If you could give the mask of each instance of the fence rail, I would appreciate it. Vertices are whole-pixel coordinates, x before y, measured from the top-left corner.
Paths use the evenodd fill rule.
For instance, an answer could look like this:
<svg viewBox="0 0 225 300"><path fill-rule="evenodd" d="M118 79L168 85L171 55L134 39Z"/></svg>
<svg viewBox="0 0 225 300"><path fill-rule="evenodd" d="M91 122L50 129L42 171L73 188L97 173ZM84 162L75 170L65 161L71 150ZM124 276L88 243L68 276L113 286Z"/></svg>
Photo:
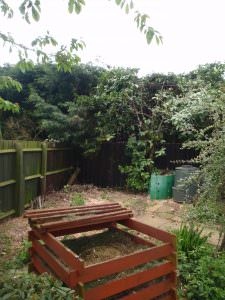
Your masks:
<svg viewBox="0 0 225 300"><path fill-rule="evenodd" d="M40 195L45 195L46 191L53 189L59 189L66 183L68 176L73 168L73 153L72 148L66 148L61 145L57 146L36 141L10 141L2 140L0 143L0 218L13 214L20 215L23 213L25 207L28 206L33 199Z"/></svg>

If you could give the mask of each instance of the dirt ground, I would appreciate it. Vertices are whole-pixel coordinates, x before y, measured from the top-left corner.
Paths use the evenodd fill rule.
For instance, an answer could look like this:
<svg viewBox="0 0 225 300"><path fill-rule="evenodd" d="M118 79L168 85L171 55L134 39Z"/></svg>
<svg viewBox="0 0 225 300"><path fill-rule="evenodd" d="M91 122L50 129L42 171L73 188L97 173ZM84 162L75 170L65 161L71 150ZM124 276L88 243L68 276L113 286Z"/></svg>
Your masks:
<svg viewBox="0 0 225 300"><path fill-rule="evenodd" d="M148 194L137 194L105 188L98 188L91 185L73 185L75 186L65 188L61 191L52 193L47 196L43 207L53 208L56 207L65 207L73 205L76 205L76 201L77 197L82 200L86 204L97 204L111 202L118 202L125 207L128 207L132 209L136 218L143 222L155 227L165 230L171 230L179 227L184 220L187 207L186 205L179 204L172 200L163 200L151 201ZM26 218L20 217L18 218L11 218L0 223L0 259L5 261L15 256L23 240L27 238L27 233L29 229ZM210 232L212 233L210 240L212 244L217 245L219 234L215 229L206 228L204 232L207 234Z"/></svg>

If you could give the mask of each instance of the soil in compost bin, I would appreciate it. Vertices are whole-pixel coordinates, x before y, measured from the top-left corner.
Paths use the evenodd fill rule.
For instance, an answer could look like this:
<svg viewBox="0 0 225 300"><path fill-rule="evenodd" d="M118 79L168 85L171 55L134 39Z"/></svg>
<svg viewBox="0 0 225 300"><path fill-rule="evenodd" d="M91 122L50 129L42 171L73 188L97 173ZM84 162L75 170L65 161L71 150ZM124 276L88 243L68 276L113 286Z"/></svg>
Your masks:
<svg viewBox="0 0 225 300"><path fill-rule="evenodd" d="M124 233L114 229L110 229L99 233L87 236L80 237L75 239L62 240L62 243L77 254L85 261L85 265L89 265L98 263L118 257L130 254L148 248L148 246L136 243L128 236Z"/></svg>

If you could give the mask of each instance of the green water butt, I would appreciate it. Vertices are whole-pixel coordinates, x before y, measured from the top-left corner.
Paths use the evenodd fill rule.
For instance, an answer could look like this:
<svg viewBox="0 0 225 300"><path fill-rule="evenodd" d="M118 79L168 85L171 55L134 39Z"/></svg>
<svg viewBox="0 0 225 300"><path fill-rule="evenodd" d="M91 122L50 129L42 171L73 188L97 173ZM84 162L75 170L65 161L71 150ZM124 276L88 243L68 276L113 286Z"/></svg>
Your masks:
<svg viewBox="0 0 225 300"><path fill-rule="evenodd" d="M149 189L150 197L151 200L160 200L172 198L172 188L174 184L174 176L173 174L163 175L152 174L150 180L150 185Z"/></svg>

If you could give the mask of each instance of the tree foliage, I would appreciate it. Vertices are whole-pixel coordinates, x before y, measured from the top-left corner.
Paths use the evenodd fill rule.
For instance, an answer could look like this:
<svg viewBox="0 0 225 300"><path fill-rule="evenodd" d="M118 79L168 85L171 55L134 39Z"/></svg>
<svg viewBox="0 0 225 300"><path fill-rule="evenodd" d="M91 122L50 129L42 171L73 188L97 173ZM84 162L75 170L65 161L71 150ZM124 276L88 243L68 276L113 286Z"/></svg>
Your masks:
<svg viewBox="0 0 225 300"><path fill-rule="evenodd" d="M14 51L18 56L19 62L18 64L23 71L29 69L34 65L31 58L33 55L36 59L36 62L47 63L54 62L60 70L71 71L72 66L77 64L80 60L78 53L81 50L85 47L85 42L79 40L74 37L72 38L69 46L65 45L60 45L55 38L51 36L47 29L45 35L34 38L30 45L25 45L20 42L15 40L11 34L0 31L0 40L2 40L4 46L7 46L10 52ZM0 0L0 11L5 18L12 19L16 13L22 17L26 23L30 24L32 21L37 22L41 19L41 10L42 4L41 0L19 0L17 8L11 7L6 0ZM149 45L154 37L157 43L158 44L162 43L162 37L159 32L149 25L149 17L147 14L143 14L136 10L135 5L135 1L131 0L115 0L116 5L117 5L127 13L134 13L134 21L141 32L143 32ZM80 14L83 8L86 4L84 0L67 0L68 10L69 13ZM50 46L49 45L56 48L56 51L50 52L46 51L46 46Z"/></svg>
<svg viewBox="0 0 225 300"><path fill-rule="evenodd" d="M225 232L224 216L225 214L225 195L224 191L225 179L225 167L224 163L225 147L225 141L224 137L225 131L225 64L211 64L209 65L201 66L198 70L181 79L179 84L181 93L175 96L171 93L161 93L161 98L166 99L165 104L168 109L171 122L182 137L183 141L183 147L190 148L198 150L198 156L192 161L200 166L199 183L199 198L197 204L200 209L195 209L195 214L191 215L199 221L201 215L201 221L209 221L210 217L214 221L221 224L221 230ZM224 237L224 246L225 244L225 235Z"/></svg>
<svg viewBox="0 0 225 300"><path fill-rule="evenodd" d="M157 92L162 89L173 89L176 85L176 76L171 74L167 76L159 74L154 74L145 78L138 78L136 69L124 69L120 68L106 69L85 65L76 66L70 73L58 72L56 66L52 65L36 66L33 70L23 73L16 68L3 68L1 72L7 76L12 76L21 82L24 90L18 95L5 92L4 97L16 97L22 108L20 116L14 117L14 121L23 117L23 121L19 135L24 138L27 128L32 138L45 138L72 143L81 147L86 155L95 154L100 148L103 143L111 141L127 143L127 155L132 162L128 166L121 166L121 171L128 174L129 179L128 183L129 187L135 190L142 190L146 188L150 174L154 165L154 158L163 154L164 136L168 142L174 135L172 127L165 122L167 117L161 99L156 97ZM8 117L4 127L4 136L9 138L10 132L18 132L17 121L12 131L12 123ZM30 128L36 129L31 133ZM31 122L36 124L30 127ZM139 162L142 167L138 168Z"/></svg>

